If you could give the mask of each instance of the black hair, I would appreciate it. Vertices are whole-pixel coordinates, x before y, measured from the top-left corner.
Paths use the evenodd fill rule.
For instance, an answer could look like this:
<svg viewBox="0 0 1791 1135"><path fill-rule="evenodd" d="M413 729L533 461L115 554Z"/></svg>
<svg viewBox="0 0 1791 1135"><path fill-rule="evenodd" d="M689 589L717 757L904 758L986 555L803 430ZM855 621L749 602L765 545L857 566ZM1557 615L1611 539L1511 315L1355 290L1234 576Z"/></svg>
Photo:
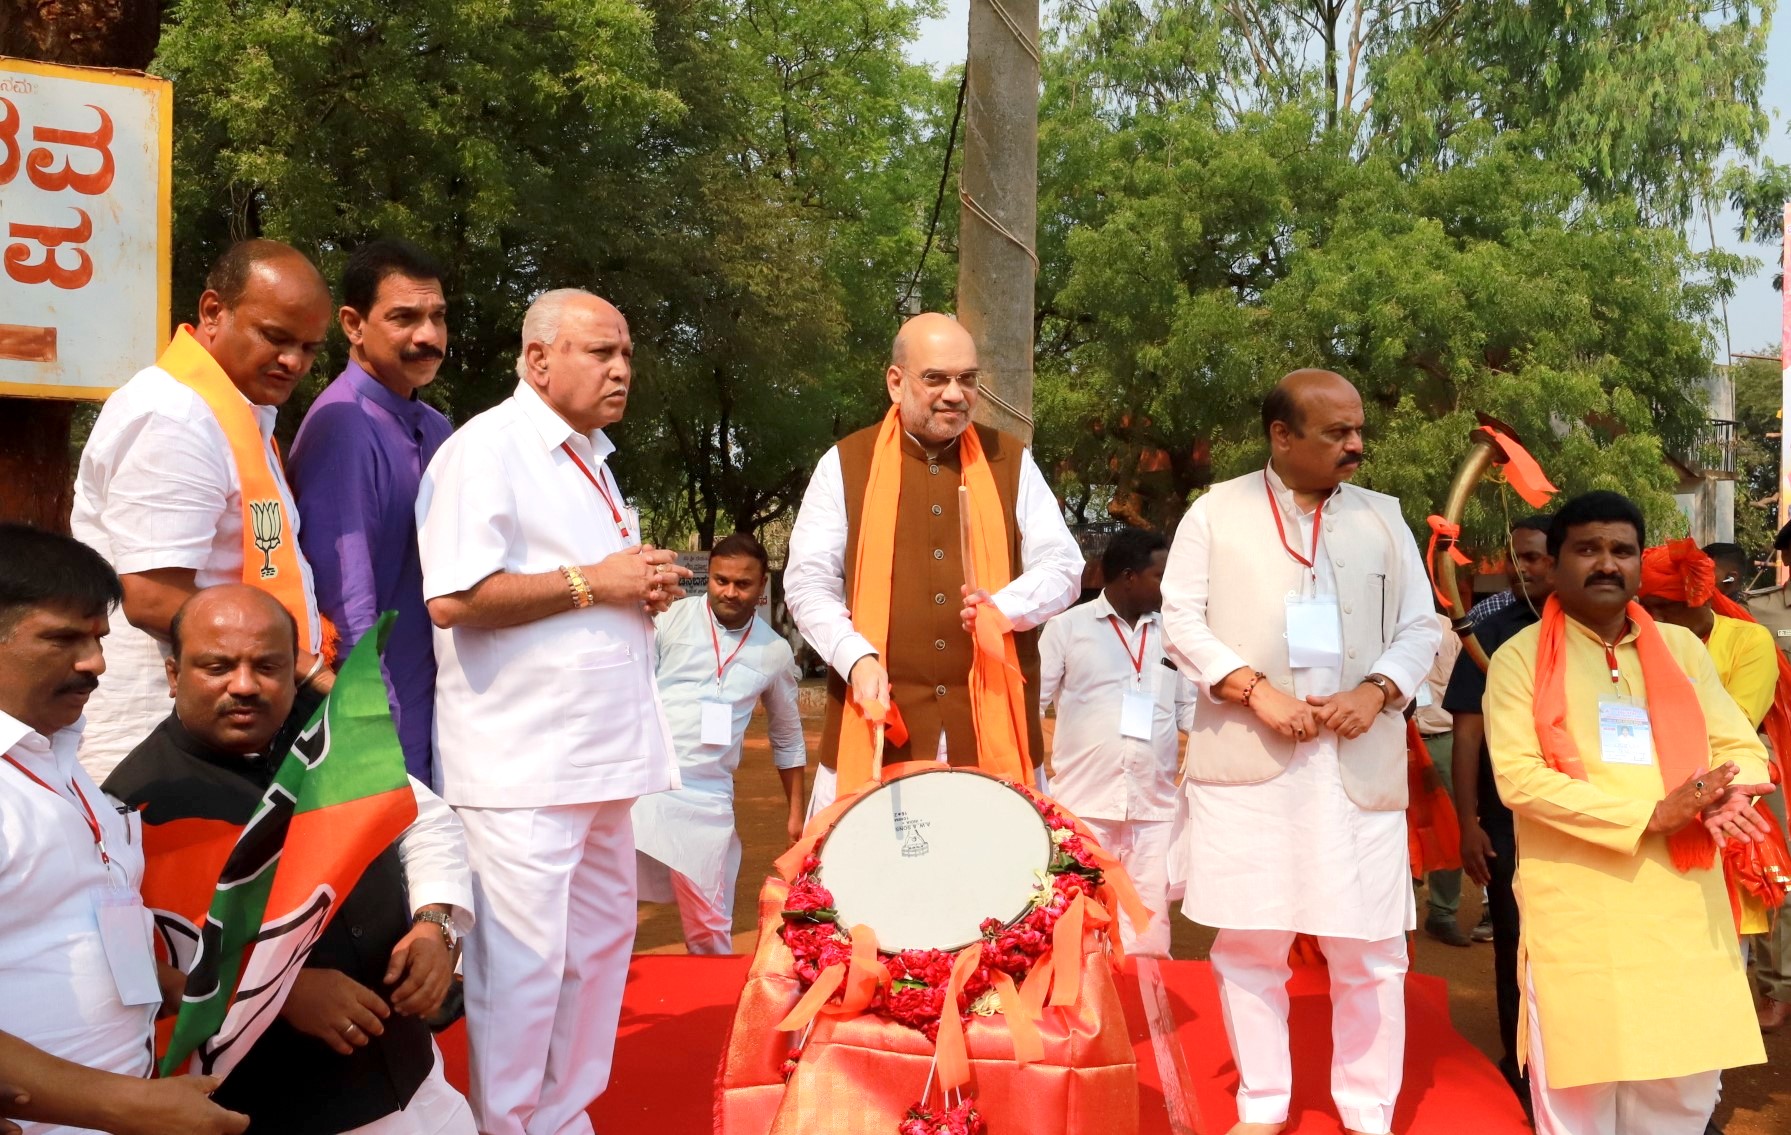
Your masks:
<svg viewBox="0 0 1791 1135"><path fill-rule="evenodd" d="M1544 513L1537 513L1525 517L1515 522L1511 526L1512 532L1523 530L1540 532L1546 536L1552 527L1553 515Z"/></svg>
<svg viewBox="0 0 1791 1135"><path fill-rule="evenodd" d="M1558 557L1570 528L1598 522L1629 523L1634 527L1638 547L1646 547L1647 542L1644 518L1638 506L1628 498L1619 493L1608 491L1593 491L1568 500L1556 514L1549 529L1547 548L1550 557Z"/></svg>
<svg viewBox="0 0 1791 1135"><path fill-rule="evenodd" d="M1702 552L1713 560L1726 560L1746 566L1751 566L1752 560L1744 548L1737 544L1726 542L1713 542L1703 547Z"/></svg>
<svg viewBox="0 0 1791 1135"><path fill-rule="evenodd" d="M203 589L190 595L180 605L171 618L169 632L171 655L178 662L181 658L181 630L188 609L198 597L204 594ZM299 651L299 634L296 620L289 610L281 603L280 608L291 631L295 661Z"/></svg>
<svg viewBox="0 0 1791 1135"><path fill-rule="evenodd" d="M30 608L62 605L90 618L107 614L122 602L123 592L118 576L98 552L71 537L19 523L0 523L0 639L7 635Z"/></svg>
<svg viewBox="0 0 1791 1135"><path fill-rule="evenodd" d="M1127 527L1114 534L1108 541L1101 558L1102 573L1106 582L1112 583L1126 572L1141 572L1148 568L1155 552L1167 548L1167 541L1160 532L1134 527Z"/></svg>
<svg viewBox="0 0 1791 1135"><path fill-rule="evenodd" d="M710 553L711 559L727 557L754 558L759 562L763 574L769 576L769 560L768 553L760 542L749 533L735 532L716 542Z"/></svg>
<svg viewBox="0 0 1791 1135"><path fill-rule="evenodd" d="M379 239L361 246L350 255L343 277L343 303L364 317L370 314L377 297L379 286L387 276L398 275L411 279L443 282L444 272L441 263L414 243L400 239Z"/></svg>
<svg viewBox="0 0 1791 1135"><path fill-rule="evenodd" d="M1272 437L1272 425L1277 422L1283 423L1296 435L1303 435L1303 416L1292 391L1283 383L1278 383L1264 398L1261 407L1262 426L1265 437Z"/></svg>

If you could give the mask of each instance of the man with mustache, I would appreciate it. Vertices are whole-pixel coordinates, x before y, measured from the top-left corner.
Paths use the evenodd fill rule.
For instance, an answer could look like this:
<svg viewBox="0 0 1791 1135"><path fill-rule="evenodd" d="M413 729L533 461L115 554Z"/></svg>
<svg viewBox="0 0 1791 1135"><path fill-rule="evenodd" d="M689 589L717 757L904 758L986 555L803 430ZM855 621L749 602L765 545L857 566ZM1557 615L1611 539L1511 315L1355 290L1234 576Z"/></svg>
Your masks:
<svg viewBox="0 0 1791 1135"><path fill-rule="evenodd" d="M472 893L460 823L442 801L413 778L418 816L400 837L373 859L323 930L273 1022L229 1074L216 1094L220 1102L249 1116L252 1130L268 1135L475 1135L467 1101L447 1083L425 1019L437 1010L449 987L457 944L453 924L469 925ZM104 788L153 825L210 820L236 826L249 822L287 754L273 745L296 697L296 625L289 612L264 591L229 583L203 590L184 602L171 621L171 653L165 673L175 710L115 768ZM151 870L170 871L178 860L151 859Z"/></svg>
<svg viewBox="0 0 1791 1135"><path fill-rule="evenodd" d="M180 327L158 361L130 379L106 401L80 457L70 531L111 563L124 584L123 614L108 644L110 674L88 707L81 762L100 781L168 712L164 666L172 614L198 589L227 582L249 583L277 597L300 626L300 678L310 694L321 695L334 683L309 566L298 544L298 516L273 439L276 413L305 377L328 332L329 290L310 260L288 245L252 239L230 247L212 267L198 305L197 322Z"/></svg>
<svg viewBox="0 0 1791 1135"><path fill-rule="evenodd" d="M348 365L311 406L292 446L288 469L303 525L301 544L314 571L319 608L340 632L344 655L386 609L398 611L383 660L393 712L409 772L427 784L433 781L432 735L435 664L416 537L415 505L422 473L453 429L446 417L419 396L436 377L444 358L448 337L441 267L421 249L403 240L378 240L358 248L350 257L343 278L343 304L337 316L350 347Z"/></svg>
<svg viewBox="0 0 1791 1135"><path fill-rule="evenodd" d="M831 668L825 726L809 810L816 811L867 782L874 748L872 723L893 703L885 761L948 761L1028 782L1043 756L1039 708L1038 627L1077 598L1084 563L1055 498L1021 439L971 423L982 380L975 341L955 319L940 313L924 313L904 322L893 343L884 381L891 406L881 422L844 437L818 463L792 530L785 581L789 608L805 639ZM973 563L963 563L961 502L968 501Z"/></svg>
<svg viewBox="0 0 1791 1135"><path fill-rule="evenodd" d="M94 1129L137 1135L241 1133L246 1120L208 1101L217 1079L193 1076L151 1081L154 1019L178 988L178 971L157 972L148 916L138 895L145 867L139 820L114 808L76 760L84 707L107 669L100 647L122 593L116 575L98 554L73 539L17 524L0 524L0 913L0 999L6 1032L0 1034L0 1114L16 1117L27 1135L68 1135Z"/></svg>
<svg viewBox="0 0 1791 1135"><path fill-rule="evenodd" d="M1332 1096L1347 1132L1387 1135L1404 1067L1406 936L1416 925L1404 812L1407 805L1405 708L1432 665L1441 638L1422 559L1396 499L1347 484L1363 459L1364 406L1353 384L1329 371L1306 369L1285 376L1264 399L1261 416L1271 452L1266 467L1214 486L1191 506L1178 528L1162 582L1164 623L1170 654L1211 702L1198 710L1186 752L1179 878L1186 879L1184 915L1220 930L1211 953L1239 1077L1237 1135L1273 1135L1287 1124L1292 1086L1288 1031L1289 950L1297 933L1317 936L1332 975Z"/></svg>
<svg viewBox="0 0 1791 1135"><path fill-rule="evenodd" d="M1634 503L1613 492L1593 492L1566 502L1552 521L1547 548L1555 560L1555 589L1538 623L1512 637L1491 659L1484 702L1487 742L1499 793L1516 817L1527 1051L1535 1124L1539 1135L1699 1135L1715 1107L1720 1069L1764 1061L1718 851L1726 840L1758 841L1769 830L1754 810L1753 798L1771 792L1764 748L1697 637L1682 627L1659 624L1635 601L1645 539L1644 519Z"/></svg>

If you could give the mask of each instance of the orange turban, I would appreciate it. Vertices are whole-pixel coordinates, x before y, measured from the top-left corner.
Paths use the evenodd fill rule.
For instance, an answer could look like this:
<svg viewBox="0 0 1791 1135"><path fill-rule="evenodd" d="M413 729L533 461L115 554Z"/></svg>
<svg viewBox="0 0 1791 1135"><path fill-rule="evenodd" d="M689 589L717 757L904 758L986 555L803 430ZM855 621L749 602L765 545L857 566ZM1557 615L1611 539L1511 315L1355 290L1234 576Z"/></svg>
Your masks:
<svg viewBox="0 0 1791 1135"><path fill-rule="evenodd" d="M1716 593L1716 575L1714 563L1689 537L1647 549L1643 552L1638 597L1652 597L1699 607L1708 603Z"/></svg>

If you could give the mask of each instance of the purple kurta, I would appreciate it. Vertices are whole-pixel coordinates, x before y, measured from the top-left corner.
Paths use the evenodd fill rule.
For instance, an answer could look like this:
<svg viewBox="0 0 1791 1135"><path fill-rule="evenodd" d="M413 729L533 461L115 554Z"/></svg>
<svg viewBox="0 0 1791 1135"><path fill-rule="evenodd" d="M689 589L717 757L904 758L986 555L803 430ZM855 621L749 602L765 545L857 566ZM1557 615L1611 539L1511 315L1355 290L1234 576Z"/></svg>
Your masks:
<svg viewBox="0 0 1791 1135"><path fill-rule="evenodd" d="M425 784L433 783L432 728L436 669L430 623L424 603L414 510L422 471L453 430L446 417L425 402L400 398L352 361L310 407L292 447L286 470L300 510L300 546L313 567L318 608L338 627L343 655L385 609L399 612L385 654L385 671L397 728L409 771Z"/></svg>

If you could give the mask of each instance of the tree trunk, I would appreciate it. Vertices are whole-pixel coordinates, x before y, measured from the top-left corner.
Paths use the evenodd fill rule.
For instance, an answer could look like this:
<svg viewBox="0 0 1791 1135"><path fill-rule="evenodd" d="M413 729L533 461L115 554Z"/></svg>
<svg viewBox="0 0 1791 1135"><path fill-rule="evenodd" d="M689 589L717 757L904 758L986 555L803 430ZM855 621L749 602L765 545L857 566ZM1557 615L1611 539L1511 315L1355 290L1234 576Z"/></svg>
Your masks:
<svg viewBox="0 0 1791 1135"><path fill-rule="evenodd" d="M158 0L0 0L0 55L51 63L145 69L152 58L159 38L161 10ZM72 498L73 464L70 429L74 406L69 402L0 398L0 520L17 520L65 532Z"/></svg>
<svg viewBox="0 0 1791 1135"><path fill-rule="evenodd" d="M970 5L965 127L960 232L959 319L976 340L986 389L975 418L1031 441L1037 180L1038 58L1039 0L1006 0L1002 6L1015 22L1012 29L992 4Z"/></svg>

